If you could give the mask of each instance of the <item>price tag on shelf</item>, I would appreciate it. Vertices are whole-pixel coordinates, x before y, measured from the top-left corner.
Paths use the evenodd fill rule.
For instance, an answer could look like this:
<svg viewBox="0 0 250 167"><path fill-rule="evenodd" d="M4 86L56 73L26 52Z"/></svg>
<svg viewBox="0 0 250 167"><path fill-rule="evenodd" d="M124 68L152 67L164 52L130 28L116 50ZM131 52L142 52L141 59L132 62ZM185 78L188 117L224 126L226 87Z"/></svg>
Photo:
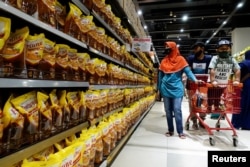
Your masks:
<svg viewBox="0 0 250 167"><path fill-rule="evenodd" d="M149 52L151 48L152 42L151 43L151 38L147 37L143 38L133 38L132 47L132 51L139 52Z"/></svg>

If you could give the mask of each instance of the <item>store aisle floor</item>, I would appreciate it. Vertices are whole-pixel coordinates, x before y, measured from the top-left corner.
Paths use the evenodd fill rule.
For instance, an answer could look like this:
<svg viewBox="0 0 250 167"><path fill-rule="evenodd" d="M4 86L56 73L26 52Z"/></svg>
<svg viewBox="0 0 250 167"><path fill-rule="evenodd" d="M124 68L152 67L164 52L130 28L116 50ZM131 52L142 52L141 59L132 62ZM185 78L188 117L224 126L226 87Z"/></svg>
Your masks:
<svg viewBox="0 0 250 167"><path fill-rule="evenodd" d="M237 148L233 146L232 136L233 132L232 130L227 130L213 131L214 135L215 145L213 146L210 145L208 132L204 129L194 130L191 127L189 131L183 130L187 137L186 139L180 139L175 131L175 136L167 137L164 135L167 130L167 125L164 111L163 102L156 102L144 119L142 121L129 140L112 164L111 167L139 167L137 166L149 167L207 167L207 158L208 150L214 151L219 150L227 150L231 151L240 150L250 150L250 142L249 137L250 131L244 130L237 130L238 140ZM187 99L184 98L182 106L183 114L183 124L184 126L189 113L188 104ZM205 121L210 127L214 127L216 120L210 119L210 115L207 115ZM229 127L229 126L225 119L221 121L221 127Z"/></svg>

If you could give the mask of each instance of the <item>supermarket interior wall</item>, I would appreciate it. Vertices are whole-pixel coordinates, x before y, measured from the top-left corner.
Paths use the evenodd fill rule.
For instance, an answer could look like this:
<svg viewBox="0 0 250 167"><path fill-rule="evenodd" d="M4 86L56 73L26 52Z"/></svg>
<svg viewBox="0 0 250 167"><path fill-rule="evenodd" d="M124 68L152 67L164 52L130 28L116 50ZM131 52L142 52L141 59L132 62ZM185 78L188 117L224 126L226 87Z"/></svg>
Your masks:
<svg viewBox="0 0 250 167"><path fill-rule="evenodd" d="M250 27L246 27L242 28L235 28L232 32L232 44L233 42L232 49L232 55L236 54L236 53L240 52L246 48L246 47L250 46Z"/></svg>

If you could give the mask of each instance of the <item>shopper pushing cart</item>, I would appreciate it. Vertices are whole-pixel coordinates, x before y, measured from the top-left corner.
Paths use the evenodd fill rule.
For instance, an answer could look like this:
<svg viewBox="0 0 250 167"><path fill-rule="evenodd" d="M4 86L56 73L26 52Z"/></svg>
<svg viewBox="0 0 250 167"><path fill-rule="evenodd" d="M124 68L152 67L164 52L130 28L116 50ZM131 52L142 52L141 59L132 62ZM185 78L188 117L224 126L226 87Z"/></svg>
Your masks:
<svg viewBox="0 0 250 167"><path fill-rule="evenodd" d="M213 135L212 130L233 130L233 137L234 145L237 145L237 138L236 132L231 122L227 116L227 113L240 113L240 89L239 85L240 73L240 68L236 60L230 55L231 51L231 43L226 40L222 40L218 42L217 51L218 55L213 57L209 65L210 73L209 77L210 77L211 84L207 84L203 85L197 87L197 85L192 85L189 91L189 95L191 108L191 113L195 113L196 116L203 125L210 135L210 144L214 145ZM205 124L205 122L196 114L200 112L201 113L209 113L212 115L216 115L218 120L214 129ZM229 128L220 128L220 119L225 118L229 125ZM189 117L186 124L186 129L189 130ZM234 75L233 81L230 81L231 74L235 74Z"/></svg>

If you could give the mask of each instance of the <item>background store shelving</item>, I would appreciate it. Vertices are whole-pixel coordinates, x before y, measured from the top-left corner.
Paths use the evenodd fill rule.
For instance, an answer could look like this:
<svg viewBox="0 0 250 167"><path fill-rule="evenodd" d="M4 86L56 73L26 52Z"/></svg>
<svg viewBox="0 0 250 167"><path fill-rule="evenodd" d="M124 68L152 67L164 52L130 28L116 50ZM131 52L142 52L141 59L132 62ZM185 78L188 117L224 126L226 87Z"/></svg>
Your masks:
<svg viewBox="0 0 250 167"><path fill-rule="evenodd" d="M22 22L21 26L22 25L28 25L32 27L32 31L36 31L45 32L48 36L53 37L58 41L68 43L81 51L85 51L89 53L93 56L101 57L106 60L128 69L134 72L151 78L152 76L144 73L132 67L125 62L121 62L88 46L87 44L76 39L54 28L47 24L42 22L31 16L1 1L0 2L0 10L3 11L3 15L11 18L17 22L15 24ZM0 78L0 89L9 88L17 88L24 89L29 88L33 89L38 88L69 88L69 84L71 88L79 88L96 90L99 89L116 89L135 88L139 88L144 87L149 85L90 85L89 82L75 81L52 80L30 79L26 78L22 76L21 78ZM28 147L22 148L22 149L1 158L0 161L1 165L6 166L10 166L46 148L46 147L82 130L84 128L88 127L97 123L114 113L122 110L122 108L118 108L105 115L94 120L82 123L74 127L46 139L38 142ZM128 139L140 121L146 114L152 106L152 103L138 121L131 128L125 137L119 142L114 150L110 154L103 162L100 166L105 166L112 162L119 151ZM91 14L122 44L126 44L94 11L89 11L81 2L77 0L72 0L76 5L81 8L84 13L88 15ZM136 52L130 52L143 63L146 68L151 68L148 64L143 61ZM129 28L133 30L135 28L131 27Z"/></svg>

